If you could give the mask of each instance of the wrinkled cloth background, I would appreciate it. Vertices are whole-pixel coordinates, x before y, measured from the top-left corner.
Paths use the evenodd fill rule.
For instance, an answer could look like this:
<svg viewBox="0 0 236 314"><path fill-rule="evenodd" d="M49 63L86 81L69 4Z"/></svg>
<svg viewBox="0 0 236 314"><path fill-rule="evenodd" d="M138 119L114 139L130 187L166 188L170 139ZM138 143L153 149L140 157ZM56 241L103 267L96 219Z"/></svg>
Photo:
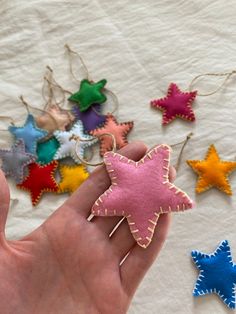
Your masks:
<svg viewBox="0 0 236 314"><path fill-rule="evenodd" d="M149 0L145 1L73 0L64 1L28 0L0 0L0 91L1 115L12 116L20 127L26 118L26 111L17 98L22 93L31 104L42 108L44 102L41 95L42 78L47 64L53 67L57 81L74 92L78 86L69 73L68 60L64 50L64 43L69 44L82 55L93 79L107 78L109 88L117 94L120 103L118 117L120 121L134 120L135 126L128 140L142 140L150 147L158 143L172 144L181 141L192 130L195 135L185 150L184 159L202 159L211 143L215 144L222 159L233 160L236 156L235 129L236 76L229 80L228 84L220 92L208 97L198 97L194 105L197 120L195 124L178 120L165 128L161 128L161 114L157 111L151 110L149 104L151 99L163 96L170 82L176 82L183 90L187 90L190 82L196 75L208 72L223 72L236 68L236 38L235 23L236 3L232 0L226 2L221 0L161 1ZM209 253L213 251L221 240L228 239L236 262L236 173L231 175L230 179L234 195L230 198L214 189L196 197L194 191L196 176L184 161L179 170L176 184L196 200L197 207L193 210L173 216L172 227L165 245L160 255L140 286L129 310L130 314L174 313L187 314L231 313L215 295L194 299L191 294L198 273L191 262L190 253L193 248ZM15 188L13 182L9 180L12 200L7 223L7 235L9 239L20 238L38 226L64 201L67 196L46 195L36 208L32 208L28 194ZM200 92L211 91L220 82L216 79L207 78L197 86ZM7 132L0 132L0 147L9 147L11 139ZM174 164L180 147L176 147L173 152L172 160ZM9 122L1 120L1 129L7 128ZM78 68L77 74L79 79L83 77L83 70ZM111 101L105 108L111 111L112 105Z"/></svg>

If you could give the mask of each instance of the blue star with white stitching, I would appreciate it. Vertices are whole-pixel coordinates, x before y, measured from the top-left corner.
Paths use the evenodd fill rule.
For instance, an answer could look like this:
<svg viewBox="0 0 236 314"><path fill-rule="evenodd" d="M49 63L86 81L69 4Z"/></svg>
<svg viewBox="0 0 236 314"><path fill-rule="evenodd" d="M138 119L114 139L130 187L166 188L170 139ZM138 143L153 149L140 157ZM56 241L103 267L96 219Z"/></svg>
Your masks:
<svg viewBox="0 0 236 314"><path fill-rule="evenodd" d="M195 287L193 291L193 296L199 296L207 294L214 293L218 294L223 301L229 308L234 309L236 308L235 299L236 272L236 264L233 263L230 248L227 240L223 240L213 254L205 254L198 251L192 251L191 255L195 264L200 271Z"/></svg>
<svg viewBox="0 0 236 314"><path fill-rule="evenodd" d="M29 114L25 123L23 127L10 126L8 129L15 137L17 139L23 139L25 146L26 152L36 155L36 152L37 142L42 139L48 135L48 132L44 130L37 127L35 121L34 117L30 114Z"/></svg>

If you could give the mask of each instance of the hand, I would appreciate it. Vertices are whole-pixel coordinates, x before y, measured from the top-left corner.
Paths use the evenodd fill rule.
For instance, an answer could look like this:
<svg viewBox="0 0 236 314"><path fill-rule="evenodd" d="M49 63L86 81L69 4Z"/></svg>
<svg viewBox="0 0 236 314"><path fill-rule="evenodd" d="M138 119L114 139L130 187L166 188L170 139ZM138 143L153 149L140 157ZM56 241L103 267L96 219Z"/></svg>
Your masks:
<svg viewBox="0 0 236 314"><path fill-rule="evenodd" d="M166 214L159 218L153 240L147 249L143 249L136 244L129 230L126 220L122 221L118 229L109 237L113 229L119 221L120 217L94 217L91 222L87 220L92 206L96 199L109 187L110 181L103 165L96 169L78 190L37 229L19 241L6 241L4 231L9 204L9 190L4 175L0 173L0 276L0 313L5 314L107 314L121 314L126 312L138 285L158 254L166 237L170 220L170 216ZM133 143L120 150L120 153L136 161L143 157L147 148L141 143ZM170 180L175 176L174 168L170 169ZM121 266L120 263L129 251L130 253Z"/></svg>

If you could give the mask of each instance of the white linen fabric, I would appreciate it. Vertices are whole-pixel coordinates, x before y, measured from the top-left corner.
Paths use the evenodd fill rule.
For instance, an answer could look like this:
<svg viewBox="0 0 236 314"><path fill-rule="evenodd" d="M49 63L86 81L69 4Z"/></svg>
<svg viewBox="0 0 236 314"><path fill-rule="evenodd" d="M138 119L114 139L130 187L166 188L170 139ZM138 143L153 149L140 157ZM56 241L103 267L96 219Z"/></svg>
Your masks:
<svg viewBox="0 0 236 314"><path fill-rule="evenodd" d="M118 117L119 121L135 120L134 128L129 137L129 141L142 140L150 147L158 143L172 144L181 141L189 132L194 131L194 136L184 152L184 159L203 159L210 143L214 143L221 157L226 160L234 160L236 155L236 131L235 122L236 76L231 78L222 90L209 97L197 97L193 107L196 114L196 123L190 123L179 120L162 129L161 124L161 113L150 108L149 100L163 96L170 82L176 82L182 90L187 90L190 82L196 75L208 72L222 72L235 69L236 59L236 39L235 24L236 2L232 0L226 2L221 0L160 1L152 0L143 1L75 0L1 0L0 13L0 92L1 114L13 117L17 125L22 125L27 113L18 98L22 93L31 105L42 107L44 102L41 95L42 80L46 65L50 65L54 70L56 79L65 87L73 91L77 91L78 85L69 74L68 57L63 49L66 42L82 55L94 81L104 78L108 80L107 87L117 94L120 103ZM196 176L186 163L182 162L176 181L177 185L196 200L196 208L190 211L174 215L171 229L163 250L139 288L130 308L129 314L178 314L217 314L230 312L217 296L209 296L196 299L192 298L192 292L197 276L197 272L190 258L191 249L196 249L208 253L213 252L221 240L228 239L231 246L234 259L236 262L236 173L231 175L230 179L234 195L229 197L213 189L196 197L194 191ZM9 180L12 200L7 223L7 235L9 239L20 238L41 224L67 197L50 194L43 197L37 208L32 208L29 194L16 188L13 181ZM201 92L213 90L223 80L208 77L198 87ZM0 147L9 148L12 137L6 132L0 132ZM77 78L83 78L84 72L75 61ZM172 160L174 164L178 153L178 148L174 148ZM7 128L9 122L1 120L1 129ZM105 110L111 110L112 105L110 101Z"/></svg>

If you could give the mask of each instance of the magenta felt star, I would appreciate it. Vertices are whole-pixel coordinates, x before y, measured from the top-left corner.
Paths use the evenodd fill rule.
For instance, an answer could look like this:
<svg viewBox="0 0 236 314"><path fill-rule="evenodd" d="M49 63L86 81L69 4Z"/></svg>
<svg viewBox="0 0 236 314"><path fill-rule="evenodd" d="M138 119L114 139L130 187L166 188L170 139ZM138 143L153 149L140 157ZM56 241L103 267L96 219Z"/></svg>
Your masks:
<svg viewBox="0 0 236 314"><path fill-rule="evenodd" d="M111 186L98 199L93 206L92 213L96 216L126 216L132 234L134 238L140 246L146 248L151 242L156 224L160 214L178 211L182 211L193 207L193 203L186 193L182 191L170 182L168 178L170 158L170 147L164 144L155 147L144 156L140 161L136 162L125 157L117 153L111 152L104 153L104 161L111 180Z"/></svg>
<svg viewBox="0 0 236 314"><path fill-rule="evenodd" d="M163 98L150 101L153 108L157 108L163 111L163 119L162 124L167 125L177 117L190 121L195 121L195 116L193 110L191 106L197 95L197 91L187 92L183 92L179 89L177 85L171 82L168 89L167 96Z"/></svg>

